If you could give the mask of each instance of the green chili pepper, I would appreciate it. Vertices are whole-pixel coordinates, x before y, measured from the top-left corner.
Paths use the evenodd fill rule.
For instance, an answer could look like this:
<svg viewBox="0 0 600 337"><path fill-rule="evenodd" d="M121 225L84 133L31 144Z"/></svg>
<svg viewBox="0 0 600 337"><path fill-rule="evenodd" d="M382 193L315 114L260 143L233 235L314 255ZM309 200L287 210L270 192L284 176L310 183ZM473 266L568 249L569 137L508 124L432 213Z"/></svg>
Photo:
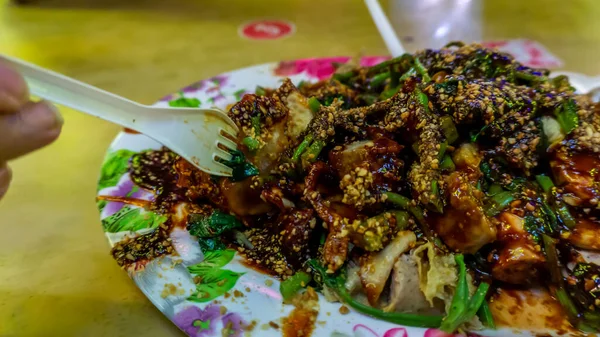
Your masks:
<svg viewBox="0 0 600 337"><path fill-rule="evenodd" d="M545 193L550 193L554 185L551 179L548 177L544 175L537 175L535 178L538 183L542 188Z"/></svg>
<svg viewBox="0 0 600 337"><path fill-rule="evenodd" d="M565 101L556 109L554 113L561 128L563 132L567 135L573 131L577 127L579 123L577 111L578 109L576 102L572 99L570 99Z"/></svg>
<svg viewBox="0 0 600 337"><path fill-rule="evenodd" d="M445 137L448 144L452 144L456 141L458 140L459 136L457 129L453 121L451 116L445 115L447 116L442 116L440 119L440 123L442 131Z"/></svg>
<svg viewBox="0 0 600 337"><path fill-rule="evenodd" d="M490 284L485 282L480 283L472 298L469 301L468 284L466 273L466 267L463 256L459 254L454 257L459 269L459 276L457 285L448 314L444 319L440 328L440 330L450 333L454 332L460 325L471 320L477 313L485 301L486 295L490 287Z"/></svg>
<svg viewBox="0 0 600 337"><path fill-rule="evenodd" d="M398 87L390 88L385 90L380 94L380 98L381 100L385 100L390 98L392 97L399 91L400 87L399 85Z"/></svg>
<svg viewBox="0 0 600 337"><path fill-rule="evenodd" d="M430 207L427 207L430 209L434 211L439 213L443 213L443 205L441 197L439 192L439 188L438 181L434 179L431 183L431 193L434 197L434 199L429 202Z"/></svg>
<svg viewBox="0 0 600 337"><path fill-rule="evenodd" d="M512 193L507 191L508 192L502 192L492 196L484 207L486 215L490 217L494 216L500 213L504 209L509 206L511 202L515 200L515 199Z"/></svg>
<svg viewBox="0 0 600 337"><path fill-rule="evenodd" d="M410 77L415 75L416 73L416 71L414 67L412 67L400 77L398 81L401 82L402 82L406 80Z"/></svg>
<svg viewBox="0 0 600 337"><path fill-rule="evenodd" d="M315 97L310 97L308 101L308 105L310 109L313 113L317 113L320 110L321 104L317 98Z"/></svg>
<svg viewBox="0 0 600 337"><path fill-rule="evenodd" d="M415 57L414 59L414 63L416 70L422 77L423 82L429 82L431 81L431 77L429 75L427 70L423 65L418 58Z"/></svg>
<svg viewBox="0 0 600 337"><path fill-rule="evenodd" d="M398 194L391 192L384 192L387 198L387 201L396 205L405 210L409 211L416 219L428 240L435 243L439 248L443 248L443 244L441 242L438 238L434 236L433 232L425 218L423 210L418 206L412 206L410 199Z"/></svg>
<svg viewBox="0 0 600 337"><path fill-rule="evenodd" d="M489 188L487 194L491 196L504 192L504 189L498 184L491 184Z"/></svg>
<svg viewBox="0 0 600 337"><path fill-rule="evenodd" d="M410 314L393 312L385 312L361 303L355 300L348 292L345 287L345 276L342 271L339 275L332 274L328 274L325 268L320 265L315 259L308 261L308 265L313 269L315 280L321 283L337 294L341 301L345 304L364 314L386 321L397 324L418 327L426 327L435 328L439 327L442 321L442 316Z"/></svg>
<svg viewBox="0 0 600 337"><path fill-rule="evenodd" d="M316 161L320 153L325 146L326 145L325 141L319 140L315 140L307 149L301 156L301 160L306 163L312 163Z"/></svg>
<svg viewBox="0 0 600 337"><path fill-rule="evenodd" d="M417 100L420 104L425 110L426 114L430 112L429 107L429 101L427 95L422 92L419 88L415 88L416 98Z"/></svg>
<svg viewBox="0 0 600 337"><path fill-rule="evenodd" d="M413 57L412 55L406 53L400 56L391 59L380 63L371 67L368 72L369 73L371 74L379 72L395 64L396 64L400 63L404 61L408 61L412 63Z"/></svg>
<svg viewBox="0 0 600 337"><path fill-rule="evenodd" d="M285 302L289 302L301 289L306 287L310 283L312 279L311 275L303 271L299 271L287 279L281 282L279 289L284 301Z"/></svg>
<svg viewBox="0 0 600 337"><path fill-rule="evenodd" d="M464 42L460 41L452 41L448 43L443 47L446 48L455 47L459 47L459 48L464 46L465 45Z"/></svg>
<svg viewBox="0 0 600 337"><path fill-rule="evenodd" d="M260 146L260 142L254 138L250 137L244 137L242 141L243 144L247 147L250 152L255 152L259 147Z"/></svg>
<svg viewBox="0 0 600 337"><path fill-rule="evenodd" d="M370 82L370 86L373 88L377 87L384 83L386 80L390 78L391 74L389 71L387 72L381 73L376 75L372 78Z"/></svg>
<svg viewBox="0 0 600 337"><path fill-rule="evenodd" d="M460 319L461 317L467 309L469 297L466 267L464 260L464 256L460 254L455 255L455 259L459 272L457 285L452 300L449 310L440 327L441 330L450 333L454 332L460 323Z"/></svg>
<svg viewBox="0 0 600 337"><path fill-rule="evenodd" d="M342 73L337 73L332 76L333 79L337 80L342 83L347 83L354 75L354 71L348 71L350 72Z"/></svg>
<svg viewBox="0 0 600 337"><path fill-rule="evenodd" d="M445 141L440 144L440 150L439 148L438 158L440 162L443 158L447 149L448 145L449 144Z"/></svg>
<svg viewBox="0 0 600 337"><path fill-rule="evenodd" d="M440 165L440 169L444 171L451 172L455 171L456 167L450 155L444 155L444 157Z"/></svg>
<svg viewBox="0 0 600 337"><path fill-rule="evenodd" d="M313 137L313 136L309 134L304 139L299 145L294 152L293 156L292 157L292 161L297 162L300 158L300 157L304 152L308 146L312 143Z"/></svg>
<svg viewBox="0 0 600 337"><path fill-rule="evenodd" d="M478 315L481 321L484 325L485 326L490 329L496 329L496 327L495 322L488 303L487 302L483 302L478 312Z"/></svg>

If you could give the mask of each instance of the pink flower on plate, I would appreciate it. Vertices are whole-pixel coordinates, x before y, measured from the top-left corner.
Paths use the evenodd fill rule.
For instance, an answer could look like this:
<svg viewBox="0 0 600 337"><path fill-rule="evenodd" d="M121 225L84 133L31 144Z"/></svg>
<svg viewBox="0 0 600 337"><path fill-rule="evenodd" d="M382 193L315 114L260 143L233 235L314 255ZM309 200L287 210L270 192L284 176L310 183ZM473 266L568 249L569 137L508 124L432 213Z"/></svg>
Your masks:
<svg viewBox="0 0 600 337"><path fill-rule="evenodd" d="M345 63L349 61L351 57L331 57L329 58L313 58L290 61L286 61L280 62L274 72L279 76L290 76L304 73L309 76L316 79L321 80L325 79L331 76L335 71L334 63ZM389 57L376 56L370 57L363 57L360 62L361 66L371 66L379 63L385 60L389 59Z"/></svg>
<svg viewBox="0 0 600 337"><path fill-rule="evenodd" d="M372 329L363 324L358 324L353 327L354 336L357 337L408 337L408 334L405 328L393 328L386 331L381 335L377 333Z"/></svg>
<svg viewBox="0 0 600 337"><path fill-rule="evenodd" d="M474 333L467 333L467 335L461 334L449 334L440 330L436 329L428 329L425 333L424 337L483 337L479 335Z"/></svg>
<svg viewBox="0 0 600 337"><path fill-rule="evenodd" d="M368 57L363 57L361 60L360 65L364 67L370 67L390 59L390 57L386 56L366 56Z"/></svg>
<svg viewBox="0 0 600 337"><path fill-rule="evenodd" d="M232 337L241 337L245 327L246 323L239 314L231 312L224 315L221 312L221 306L212 304L202 309L195 306L188 307L177 313L172 321L190 337L205 337L226 335ZM223 327L219 334L216 330L217 323L220 319Z"/></svg>

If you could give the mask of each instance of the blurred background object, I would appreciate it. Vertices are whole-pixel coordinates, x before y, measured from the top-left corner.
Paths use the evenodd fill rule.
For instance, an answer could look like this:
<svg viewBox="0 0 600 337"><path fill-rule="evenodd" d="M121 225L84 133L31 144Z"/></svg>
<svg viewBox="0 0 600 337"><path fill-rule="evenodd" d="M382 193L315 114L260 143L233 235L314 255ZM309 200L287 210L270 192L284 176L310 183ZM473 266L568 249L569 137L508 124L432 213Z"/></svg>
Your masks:
<svg viewBox="0 0 600 337"><path fill-rule="evenodd" d="M320 56L386 55L387 51L362 1L249 0L27 0L0 0L0 53L18 57L142 103L151 103L191 83L231 70L260 63ZM182 336L181 332L156 310L111 258L102 231L95 202L96 182L103 156L119 128L108 123L67 109L62 109L66 121L61 138L48 148L13 162L14 178L12 187L0 205L0 336L61 336ZM407 50L440 45L455 39L494 41L525 39L538 42L564 63L564 69L595 75L600 74L600 19L600 2L596 0L485 0L381 0ZM253 39L239 33L245 31L255 36L269 35L273 39ZM273 19L290 25L273 24Z"/></svg>

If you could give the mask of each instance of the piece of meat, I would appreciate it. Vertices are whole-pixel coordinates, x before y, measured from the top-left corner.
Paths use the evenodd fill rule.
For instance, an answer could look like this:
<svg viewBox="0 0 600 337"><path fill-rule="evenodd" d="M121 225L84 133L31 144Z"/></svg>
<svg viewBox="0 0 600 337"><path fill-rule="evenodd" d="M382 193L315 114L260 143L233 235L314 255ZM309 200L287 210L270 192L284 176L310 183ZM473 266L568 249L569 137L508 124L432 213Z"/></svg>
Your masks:
<svg viewBox="0 0 600 337"><path fill-rule="evenodd" d="M492 275L494 279L513 284L530 284L537 280L540 270L544 267L545 259L543 254L540 250L539 246L525 229L524 219L514 214L507 212L503 212L499 217L500 223L498 237L498 251L492 255Z"/></svg>
<svg viewBox="0 0 600 337"><path fill-rule="evenodd" d="M257 215L266 213L272 209L272 205L264 201L260 197L260 189L252 188L253 179L248 179L238 182L233 182L228 179L221 179L220 184L220 189L224 198L227 208L238 216Z"/></svg>
<svg viewBox="0 0 600 337"><path fill-rule="evenodd" d="M323 220L328 230L328 234L323 247L323 258L328 270L333 272L339 269L345 262L348 254L350 242L348 236L344 234L346 222L343 217L325 203L321 194L318 190L319 180L320 178L330 174L330 168L323 162L319 161L310 166L305 181L305 186L304 197L309 201L319 217Z"/></svg>
<svg viewBox="0 0 600 337"><path fill-rule="evenodd" d="M593 250L600 250L600 220L594 219L578 218L575 226L566 240L578 248Z"/></svg>
<svg viewBox="0 0 600 337"><path fill-rule="evenodd" d="M387 282L395 262L400 255L410 250L416 241L416 237L414 233L410 231L400 231L397 235L384 249L376 253L371 253L362 257L360 261L360 269L359 274L363 288L367 296L369 303L374 306L377 305L380 296Z"/></svg>
<svg viewBox="0 0 600 337"><path fill-rule="evenodd" d="M294 209L286 213L281 214L278 219L279 233L282 251L286 257L292 264L299 265L306 260L310 254L311 248L311 239L316 223L313 209Z"/></svg>
<svg viewBox="0 0 600 337"><path fill-rule="evenodd" d="M566 202L572 206L576 206L596 208L600 206L600 176L599 172L600 168L600 158L594 155L580 154L570 154L563 149L556 152L550 163L557 185L564 188L564 193L560 196Z"/></svg>
<svg viewBox="0 0 600 337"><path fill-rule="evenodd" d="M387 312L395 312L418 313L422 314L427 313L435 313L440 314L439 310L432 308L419 288L420 284L417 264L411 256L403 253L396 261L393 268L389 303L382 309Z"/></svg>
<svg viewBox="0 0 600 337"><path fill-rule="evenodd" d="M483 198L482 192L476 189L465 173L456 171L446 178L446 195L449 201L449 207L445 207L444 214L433 217L434 229L447 245L452 249L467 253L475 253L483 246L488 243L493 242L496 238L497 232L496 228L484 212L481 202Z"/></svg>

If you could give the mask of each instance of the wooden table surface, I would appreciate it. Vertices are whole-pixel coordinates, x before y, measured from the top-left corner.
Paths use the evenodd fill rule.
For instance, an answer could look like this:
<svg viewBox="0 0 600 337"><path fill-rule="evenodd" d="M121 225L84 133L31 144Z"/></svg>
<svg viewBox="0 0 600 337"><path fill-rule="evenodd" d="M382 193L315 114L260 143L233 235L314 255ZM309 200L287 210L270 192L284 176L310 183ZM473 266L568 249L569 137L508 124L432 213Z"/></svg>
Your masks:
<svg viewBox="0 0 600 337"><path fill-rule="evenodd" d="M9 5L8 0L0 0L0 52L22 58L140 102L149 103L189 83L226 71L258 63L315 56L353 55L360 51L373 55L384 55L386 50L361 0L286 1L150 0L123 1L109 0L40 0L26 6ZM12 187L0 207L0 336L179 336L183 335L149 302L112 260L100 225L95 202L96 180L104 153L119 128L97 119L66 109L62 109L66 121L61 138L52 146L13 162L14 178ZM600 2L593 0L490 0L482 2L480 11L481 33L484 39L529 38L540 42L565 61L565 69L596 75L600 73L599 51L600 41ZM285 19L296 23L294 36L274 41L252 41L239 38L238 27L246 21L261 18ZM386 4L395 17L409 14L392 10L399 6Z"/></svg>

